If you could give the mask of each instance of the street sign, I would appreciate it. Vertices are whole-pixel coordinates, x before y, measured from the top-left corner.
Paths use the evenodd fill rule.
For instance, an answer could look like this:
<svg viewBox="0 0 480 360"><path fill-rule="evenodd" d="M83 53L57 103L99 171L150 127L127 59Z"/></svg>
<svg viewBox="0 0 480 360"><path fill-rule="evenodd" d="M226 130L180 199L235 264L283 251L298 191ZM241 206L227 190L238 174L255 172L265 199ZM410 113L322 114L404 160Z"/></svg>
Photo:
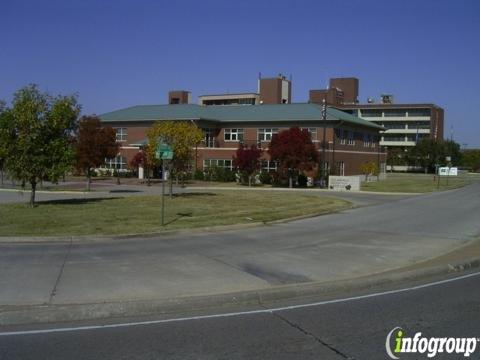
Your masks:
<svg viewBox="0 0 480 360"><path fill-rule="evenodd" d="M457 176L458 174L458 168L454 167L440 167L438 170L438 175L443 176Z"/></svg>
<svg viewBox="0 0 480 360"><path fill-rule="evenodd" d="M163 160L172 160L173 158L173 150L168 144L162 143L160 142L157 146L155 153L155 155L156 159Z"/></svg>

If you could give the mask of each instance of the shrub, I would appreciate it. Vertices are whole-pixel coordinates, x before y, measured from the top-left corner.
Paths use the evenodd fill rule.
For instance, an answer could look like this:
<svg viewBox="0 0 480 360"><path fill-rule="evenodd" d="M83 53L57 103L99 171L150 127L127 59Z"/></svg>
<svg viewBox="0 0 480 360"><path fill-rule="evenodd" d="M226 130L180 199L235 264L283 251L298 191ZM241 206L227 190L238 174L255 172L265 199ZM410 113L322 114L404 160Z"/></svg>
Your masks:
<svg viewBox="0 0 480 360"><path fill-rule="evenodd" d="M209 167L205 170L205 174L204 176L205 180L210 181L231 182L235 181L236 179L235 174L232 170L223 168L221 167L211 166L213 167Z"/></svg>
<svg viewBox="0 0 480 360"><path fill-rule="evenodd" d="M272 184L272 174L269 172L262 171L259 175L259 179L262 184Z"/></svg>
<svg viewBox="0 0 480 360"><path fill-rule="evenodd" d="M307 185L308 180L306 176L303 174L299 174L297 179L298 183L298 186L301 187L306 187Z"/></svg>
<svg viewBox="0 0 480 360"><path fill-rule="evenodd" d="M193 176L194 180L198 180L201 181L205 180L204 172L201 170L197 169L194 173Z"/></svg>

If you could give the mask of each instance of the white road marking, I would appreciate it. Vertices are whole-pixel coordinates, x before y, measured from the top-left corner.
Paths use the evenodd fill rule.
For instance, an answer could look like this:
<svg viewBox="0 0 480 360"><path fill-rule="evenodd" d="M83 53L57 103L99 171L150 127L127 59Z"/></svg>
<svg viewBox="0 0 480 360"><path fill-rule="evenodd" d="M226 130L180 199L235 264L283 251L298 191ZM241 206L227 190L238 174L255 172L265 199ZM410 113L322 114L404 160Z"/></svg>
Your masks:
<svg viewBox="0 0 480 360"><path fill-rule="evenodd" d="M318 306L359 300L412 291L440 285L457 281L473 277L480 276L479 272L453 278L424 284L406 288L375 293L345 298L336 299L304 304L265 309L220 314L206 315L178 318L126 323L99 325L72 327L58 328L38 330L16 331L10 332L0 332L0 336L15 336L24 335L45 334L63 332L69 332L90 330L127 327L135 326L159 324L179 322L220 318L259 314L271 314L271 313Z"/></svg>

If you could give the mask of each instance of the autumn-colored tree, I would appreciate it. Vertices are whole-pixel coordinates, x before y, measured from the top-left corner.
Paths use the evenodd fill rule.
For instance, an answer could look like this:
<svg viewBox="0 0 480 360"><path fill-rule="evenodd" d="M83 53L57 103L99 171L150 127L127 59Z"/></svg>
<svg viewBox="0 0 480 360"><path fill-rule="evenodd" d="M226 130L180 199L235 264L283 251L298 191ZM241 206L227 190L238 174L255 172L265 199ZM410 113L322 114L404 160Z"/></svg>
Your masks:
<svg viewBox="0 0 480 360"><path fill-rule="evenodd" d="M240 144L236 152L235 156L233 160L233 164L240 172L243 175L242 178L248 178L248 185L251 186L251 181L252 177L260 168L260 158L262 154L262 149L257 148L257 146L253 145L249 148L243 144Z"/></svg>
<svg viewBox="0 0 480 360"><path fill-rule="evenodd" d="M102 127L101 123L98 117L94 116L83 116L80 121L75 144L76 166L78 170L82 171L86 177L87 187L87 191L90 191L91 176L93 169L105 163L105 158L112 158L116 156L118 152L118 145L116 141L116 131L110 127Z"/></svg>
<svg viewBox="0 0 480 360"><path fill-rule="evenodd" d="M150 185L150 165L148 159L147 152L143 150L140 150L132 159L130 162L130 166L133 168L138 170L139 166L143 168L146 176L148 185Z"/></svg>
<svg viewBox="0 0 480 360"><path fill-rule="evenodd" d="M302 130L296 126L289 129L281 131L278 134L274 134L270 143L268 152L272 161L278 161L279 163L280 170L287 173L289 178L289 187L292 187L293 183L293 174L298 172L310 170L317 164L318 158L318 152L311 140L310 133L305 129Z"/></svg>
<svg viewBox="0 0 480 360"><path fill-rule="evenodd" d="M373 161L369 162L367 162L363 163L360 167L361 172L365 175L365 180L368 181L370 175L371 176L378 176L379 172L379 169L377 163Z"/></svg>
<svg viewBox="0 0 480 360"><path fill-rule="evenodd" d="M34 206L37 183L45 179L55 182L70 169L73 161L72 134L75 129L78 116L80 109L75 96L61 96L53 97L46 93L42 93L36 85L30 85L21 89L14 94L11 108L6 108L2 105L0 140L6 169L12 177L19 180L24 184L29 183L31 187L30 206Z"/></svg>
<svg viewBox="0 0 480 360"><path fill-rule="evenodd" d="M153 156L154 159L155 150L159 141L160 141L172 147L174 155L171 164L172 171L176 173L177 175L187 170L192 160L195 146L203 140L204 136L202 130L190 122L182 121L158 121L152 128L147 131L148 143L147 150L147 159L150 161Z"/></svg>

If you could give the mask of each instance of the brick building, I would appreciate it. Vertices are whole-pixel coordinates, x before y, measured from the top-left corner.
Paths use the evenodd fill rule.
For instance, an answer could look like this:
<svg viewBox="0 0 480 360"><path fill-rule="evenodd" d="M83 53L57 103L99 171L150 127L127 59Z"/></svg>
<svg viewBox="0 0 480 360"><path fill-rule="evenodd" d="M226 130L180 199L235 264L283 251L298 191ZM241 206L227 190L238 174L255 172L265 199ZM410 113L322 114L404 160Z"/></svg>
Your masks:
<svg viewBox="0 0 480 360"><path fill-rule="evenodd" d="M309 102L321 104L325 98L326 103L354 115L382 126L386 129L381 135L380 144L388 149L397 148L405 150L416 145L419 140L426 137L442 141L444 134L444 109L432 103L395 103L393 95L382 94L377 104L373 98L369 98L365 104L358 101L359 87L359 80L355 78L334 78L330 80L329 89L315 90L310 90Z"/></svg>
<svg viewBox="0 0 480 360"><path fill-rule="evenodd" d="M100 116L102 123L115 128L117 132L117 140L121 146L120 155L107 162L107 167L126 170L129 162L146 142L146 131L156 121L168 120L177 121L190 121L204 131L204 141L195 149L194 169L204 169L210 166L217 166L232 169L233 163L232 158L241 142L247 145L256 144L263 149L267 148L273 134L295 126L308 129L322 159L330 174L347 175L361 174L360 167L364 162L371 161L378 163L380 169L385 169L385 154L379 146L379 131L384 129L380 126L329 106L327 108L327 119L323 122L321 105L309 103L292 104L291 103L255 105L203 106L193 104L155 105L136 106L107 113ZM276 170L276 164L270 161L267 152L263 153L262 170ZM324 152L322 142L325 129L325 160L322 156ZM285 100L279 97L280 101Z"/></svg>

